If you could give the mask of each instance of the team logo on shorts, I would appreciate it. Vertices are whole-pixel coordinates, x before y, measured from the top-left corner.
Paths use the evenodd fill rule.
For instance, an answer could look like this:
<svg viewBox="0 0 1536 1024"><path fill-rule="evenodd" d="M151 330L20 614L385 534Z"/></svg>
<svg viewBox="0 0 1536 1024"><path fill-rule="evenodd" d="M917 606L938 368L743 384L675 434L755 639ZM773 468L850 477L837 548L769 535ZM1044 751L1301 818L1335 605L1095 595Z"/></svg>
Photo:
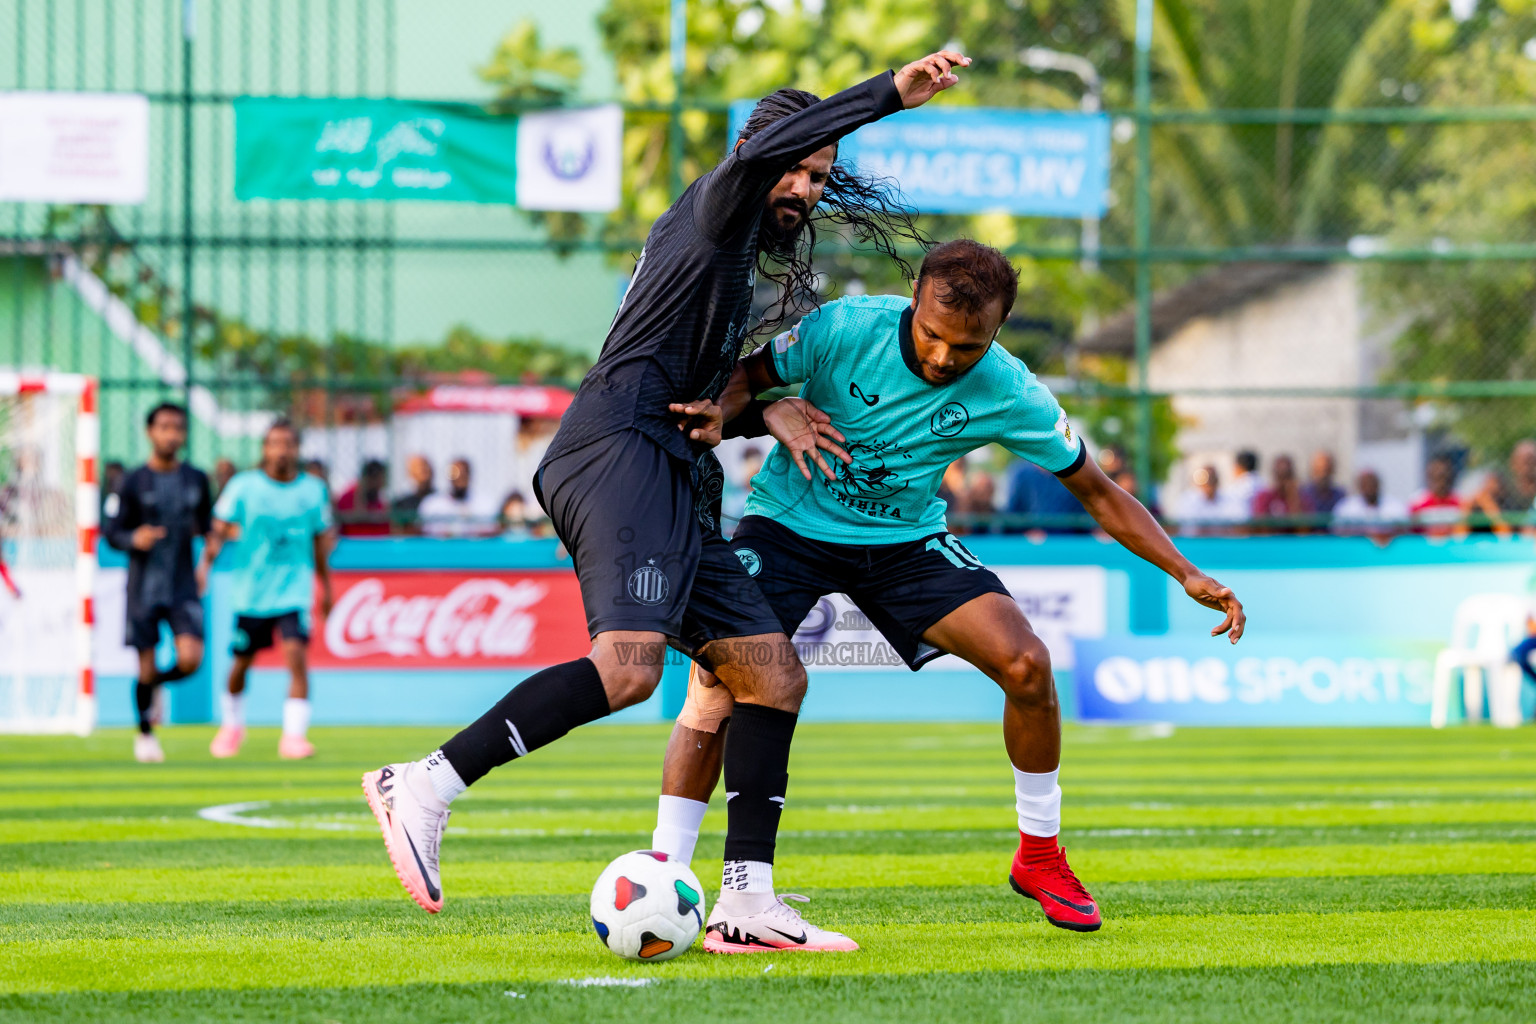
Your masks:
<svg viewBox="0 0 1536 1024"><path fill-rule="evenodd" d="M953 437L962 432L969 420L969 414L965 407L957 402L949 402L931 416L931 432L940 437Z"/></svg>
<svg viewBox="0 0 1536 1024"><path fill-rule="evenodd" d="M736 551L737 557L749 576L755 577L761 572L762 562L758 553L749 548L741 548Z"/></svg>
<svg viewBox="0 0 1536 1024"><path fill-rule="evenodd" d="M627 587L630 598L643 605L657 605L665 601L669 593L670 585L666 576L652 561L634 571L629 577Z"/></svg>

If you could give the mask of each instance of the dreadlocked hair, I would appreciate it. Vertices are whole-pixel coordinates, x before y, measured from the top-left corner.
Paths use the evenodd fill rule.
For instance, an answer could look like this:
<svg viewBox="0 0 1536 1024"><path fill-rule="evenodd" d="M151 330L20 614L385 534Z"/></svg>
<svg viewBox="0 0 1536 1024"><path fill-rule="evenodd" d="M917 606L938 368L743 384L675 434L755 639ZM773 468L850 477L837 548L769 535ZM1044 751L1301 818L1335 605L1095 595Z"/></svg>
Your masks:
<svg viewBox="0 0 1536 1024"><path fill-rule="evenodd" d="M750 334L772 334L789 321L813 311L820 305L812 259L819 224L846 227L857 245L875 250L891 258L909 280L915 276L914 269L896 248L904 238L926 250L935 242L916 225L916 211L905 204L897 183L891 178L856 173L845 166L834 162L820 200L802 229L792 237L762 231L759 237L758 276L777 285L779 295ZM757 103L739 133L738 141L746 140L772 124L819 101L819 96L802 90L785 88L774 92Z"/></svg>

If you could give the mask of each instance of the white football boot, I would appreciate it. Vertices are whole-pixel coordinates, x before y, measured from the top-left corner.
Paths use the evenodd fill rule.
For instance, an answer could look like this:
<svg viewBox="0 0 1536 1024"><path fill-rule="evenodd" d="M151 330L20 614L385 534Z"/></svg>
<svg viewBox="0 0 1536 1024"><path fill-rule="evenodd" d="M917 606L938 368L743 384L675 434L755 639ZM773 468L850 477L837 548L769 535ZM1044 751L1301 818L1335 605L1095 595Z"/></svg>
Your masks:
<svg viewBox="0 0 1536 1024"><path fill-rule="evenodd" d="M142 763L162 763L165 759L164 754L156 736L152 733L136 733L134 741L134 752L135 760Z"/></svg>
<svg viewBox="0 0 1536 1024"><path fill-rule="evenodd" d="M807 923L795 908L785 901L809 902L809 898L800 894L786 893L776 897L765 894L764 900L772 900L756 913L728 915L721 909L731 898L725 897L717 901L708 921L703 949L707 952L725 954L789 951L850 952L859 948L856 942L844 935Z"/></svg>
<svg viewBox="0 0 1536 1024"><path fill-rule="evenodd" d="M362 787L381 829L389 857L404 888L421 907L431 913L438 913L443 905L438 852L451 810L434 793L425 778L418 778L424 770L414 762L388 765L362 775Z"/></svg>

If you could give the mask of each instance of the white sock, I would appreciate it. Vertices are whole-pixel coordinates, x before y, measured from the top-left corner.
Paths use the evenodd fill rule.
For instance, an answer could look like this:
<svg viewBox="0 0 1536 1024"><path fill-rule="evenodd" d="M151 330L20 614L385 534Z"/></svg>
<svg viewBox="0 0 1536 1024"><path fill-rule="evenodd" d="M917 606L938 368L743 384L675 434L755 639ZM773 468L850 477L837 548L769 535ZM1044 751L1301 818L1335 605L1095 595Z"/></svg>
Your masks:
<svg viewBox="0 0 1536 1024"><path fill-rule="evenodd" d="M416 763L424 769L428 781L439 799L446 805L466 790L467 786L440 748Z"/></svg>
<svg viewBox="0 0 1536 1024"><path fill-rule="evenodd" d="M284 701L282 717L282 734L286 737L304 739L310 722L311 712L310 703L306 698L289 698Z"/></svg>
<svg viewBox="0 0 1536 1024"><path fill-rule="evenodd" d="M722 893L733 891L761 894L773 892L772 865L766 862L746 860L725 860L722 877Z"/></svg>
<svg viewBox="0 0 1536 1024"><path fill-rule="evenodd" d="M1018 822L1019 830L1025 834L1044 838L1058 835L1060 830L1061 789L1058 784L1059 768L1046 773L1026 773L1014 768Z"/></svg>
<svg viewBox="0 0 1536 1024"><path fill-rule="evenodd" d="M221 724L227 727L243 728L245 723L244 716L244 701L243 694L233 694L226 691L221 694Z"/></svg>
<svg viewBox="0 0 1536 1024"><path fill-rule="evenodd" d="M657 825L653 833L652 847L686 864L691 861L699 835L701 824L708 807L707 803L682 797L661 795L658 804Z"/></svg>

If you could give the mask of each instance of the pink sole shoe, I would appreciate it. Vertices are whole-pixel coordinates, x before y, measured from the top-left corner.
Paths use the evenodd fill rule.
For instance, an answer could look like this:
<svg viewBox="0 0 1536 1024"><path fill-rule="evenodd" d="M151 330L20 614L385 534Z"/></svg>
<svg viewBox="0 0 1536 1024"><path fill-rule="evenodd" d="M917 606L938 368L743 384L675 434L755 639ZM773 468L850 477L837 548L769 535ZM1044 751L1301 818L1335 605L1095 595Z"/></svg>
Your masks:
<svg viewBox="0 0 1536 1024"><path fill-rule="evenodd" d="M314 746L304 737L292 737L284 735L280 740L278 751L280 758L287 759L306 759L314 756Z"/></svg>
<svg viewBox="0 0 1536 1024"><path fill-rule="evenodd" d="M410 897L427 912L435 914L441 911L443 904L442 890L433 885L425 870L410 838L394 814L392 793L399 782L396 771L402 766L392 765L362 775L362 787L371 810L380 828L391 863L400 882Z"/></svg>
<svg viewBox="0 0 1536 1024"><path fill-rule="evenodd" d="M210 745L210 752L213 757L222 759L231 758L237 755L243 743L245 736L244 727L223 726L217 732Z"/></svg>

